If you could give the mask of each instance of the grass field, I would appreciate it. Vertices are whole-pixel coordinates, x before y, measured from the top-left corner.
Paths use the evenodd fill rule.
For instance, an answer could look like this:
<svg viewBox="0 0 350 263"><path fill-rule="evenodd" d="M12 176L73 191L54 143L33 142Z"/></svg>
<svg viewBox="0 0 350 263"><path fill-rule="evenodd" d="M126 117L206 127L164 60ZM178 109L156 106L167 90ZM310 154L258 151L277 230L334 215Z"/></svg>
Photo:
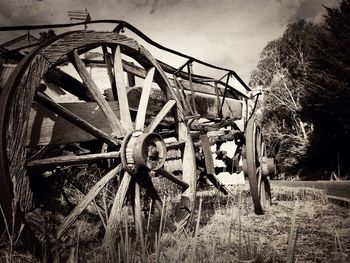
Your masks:
<svg viewBox="0 0 350 263"><path fill-rule="evenodd" d="M228 197L223 196L214 190L199 193L196 212L193 217L193 221L189 230L173 232L168 231L176 201L176 198L167 198L162 217L155 215L151 217L149 227L145 218L145 242L142 249L139 241L134 238L134 231L132 225L132 216L125 216L124 223L121 227L119 242L115 247L116 261L123 262L350 262L350 210L340 207L328 202L325 196L319 190L305 189L296 189L277 187L273 187L273 205L267 208L264 215L258 216L253 213L253 207L249 192L245 187L231 188L233 194ZM56 246L54 261L59 262L109 262L110 258L105 248L100 246L100 242L103 235L103 225L97 222L96 217L86 213L76 222L75 227ZM13 249L6 233L1 235L1 255L0 262L36 262L30 255ZM64 217L56 215L55 220L59 221Z"/></svg>

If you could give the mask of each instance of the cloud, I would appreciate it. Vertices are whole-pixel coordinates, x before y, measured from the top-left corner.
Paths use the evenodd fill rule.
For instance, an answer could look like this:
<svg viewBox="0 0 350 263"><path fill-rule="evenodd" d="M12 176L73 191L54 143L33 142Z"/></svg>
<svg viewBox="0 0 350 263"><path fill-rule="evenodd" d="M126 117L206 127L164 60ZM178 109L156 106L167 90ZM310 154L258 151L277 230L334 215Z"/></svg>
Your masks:
<svg viewBox="0 0 350 263"><path fill-rule="evenodd" d="M324 16L326 12L324 6L330 6L332 7L338 5L342 0L276 0L276 2L280 4L281 14L284 17L288 18L288 23L294 22L301 19L304 19L312 22L319 23L323 21L322 17Z"/></svg>
<svg viewBox="0 0 350 263"><path fill-rule="evenodd" d="M299 19L307 19L311 21L319 21L324 13L323 4L333 6L341 0L320 1L316 0L189 0L107 0L103 1L89 0L25 0L2 0L0 12L0 25L38 24L62 23L69 22L67 11L87 8L93 19L115 19L126 20L150 37L163 45L203 60L224 67L233 68L248 83L250 73L255 67L259 59L260 52L268 42L281 36L289 22ZM174 62L177 66L184 62L150 48L153 54L169 63ZM114 26L99 25L88 27L106 30L111 30ZM8 40L8 34L0 33L0 41ZM54 31L58 33L68 29Z"/></svg>

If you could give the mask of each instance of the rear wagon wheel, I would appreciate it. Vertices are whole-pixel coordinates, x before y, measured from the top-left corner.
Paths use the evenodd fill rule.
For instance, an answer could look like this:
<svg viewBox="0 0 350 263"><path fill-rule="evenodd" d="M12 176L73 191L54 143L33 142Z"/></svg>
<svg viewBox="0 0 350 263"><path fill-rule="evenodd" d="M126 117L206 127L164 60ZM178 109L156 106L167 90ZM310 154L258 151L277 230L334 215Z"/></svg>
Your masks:
<svg viewBox="0 0 350 263"><path fill-rule="evenodd" d="M254 208L255 213L259 215L264 213L264 208L271 203L271 189L269 179L265 171L264 170L263 163L266 158L266 152L261 130L254 118L251 118L248 122L245 130L246 140L245 158L246 172L248 176L250 191L253 200Z"/></svg>

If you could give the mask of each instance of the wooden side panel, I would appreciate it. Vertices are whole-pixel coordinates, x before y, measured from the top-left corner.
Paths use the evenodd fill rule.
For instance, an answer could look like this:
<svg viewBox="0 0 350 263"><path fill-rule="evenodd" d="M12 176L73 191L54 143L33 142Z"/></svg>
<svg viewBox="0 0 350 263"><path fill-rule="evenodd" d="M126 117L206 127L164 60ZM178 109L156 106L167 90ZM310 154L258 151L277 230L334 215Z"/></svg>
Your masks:
<svg viewBox="0 0 350 263"><path fill-rule="evenodd" d="M195 99L196 107L198 114L205 118L215 118L218 114L217 96L214 94L195 93ZM230 98L226 98L223 107L222 113L224 117L228 117L234 119L241 119L243 106L242 101L236 100ZM165 103L165 98L162 92L158 89L153 88L151 92L149 105L147 112L157 113ZM132 88L128 93L129 100L129 104L131 109L137 109L139 100L141 96L141 88ZM185 91L186 95L191 99L190 91ZM220 98L220 107L222 102L222 98Z"/></svg>
<svg viewBox="0 0 350 263"><path fill-rule="evenodd" d="M90 141L95 139L95 137L87 133L71 123L65 120L41 106L33 103L30 115L29 124L29 130L26 146L54 144L64 144L77 142ZM112 132L109 124L106 118L98 106L95 102L79 102L75 103L62 103L60 104L99 129L109 134ZM217 116L217 100L216 95L202 94L196 93L195 100L197 106L197 110L201 117L214 118ZM155 115L162 109L166 102L166 99L161 90L156 88L151 88L150 100L147 109L147 114ZM237 100L226 98L223 108L223 117L228 117L234 119L242 119L242 102ZM137 111L141 95L142 88L131 88L128 92L128 97L130 110ZM119 119L119 107L117 101L111 101L109 104L116 115ZM191 96L189 91L186 96Z"/></svg>
<svg viewBox="0 0 350 263"><path fill-rule="evenodd" d="M42 106L36 103L32 105L28 126L29 130L26 146L43 145L51 143L56 144L62 144L94 140L95 137L87 133L71 123L53 113ZM107 133L111 133L112 131L106 118L96 103L92 102L85 102L83 103L61 103L61 105L74 113L96 127ZM119 117L119 108L117 102L109 102L110 105L114 113Z"/></svg>
<svg viewBox="0 0 350 263"><path fill-rule="evenodd" d="M218 113L217 99L215 95L200 94L196 94L195 96L195 100L197 107L197 111L202 117L213 118L217 117ZM242 110L243 106L242 101L226 98L222 110L222 114L224 118L227 117L233 119L241 119L242 117ZM220 107L222 102L222 98L220 98ZM187 95L190 96L190 94Z"/></svg>

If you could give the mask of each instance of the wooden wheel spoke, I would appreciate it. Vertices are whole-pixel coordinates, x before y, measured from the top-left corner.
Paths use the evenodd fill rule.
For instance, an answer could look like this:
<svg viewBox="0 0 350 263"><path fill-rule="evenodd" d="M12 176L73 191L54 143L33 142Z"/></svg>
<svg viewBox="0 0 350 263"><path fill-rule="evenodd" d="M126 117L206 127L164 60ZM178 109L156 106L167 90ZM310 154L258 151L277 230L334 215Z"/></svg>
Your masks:
<svg viewBox="0 0 350 263"><path fill-rule="evenodd" d="M44 76L44 79L50 83L53 83L58 86L82 100L89 101L93 101L93 98L91 94L84 84L68 74L57 68L52 68L48 70Z"/></svg>
<svg viewBox="0 0 350 263"><path fill-rule="evenodd" d="M126 87L125 82L122 61L120 49L120 46L118 45L114 53L114 67L115 81L117 89L118 99L120 111L120 114L121 122L124 128L127 132L131 132L133 130L133 126L130 113Z"/></svg>
<svg viewBox="0 0 350 263"><path fill-rule="evenodd" d="M109 171L108 173L95 184L87 194L73 210L65 219L59 227L58 230L57 237L58 239L62 237L62 236L75 221L78 217L86 208L91 202L99 193L106 184L119 173L121 169L121 165L118 165L118 166Z"/></svg>
<svg viewBox="0 0 350 263"><path fill-rule="evenodd" d="M174 100L169 100L163 107L160 111L148 126L145 130L147 132L152 133L167 114L176 103L176 101Z"/></svg>
<svg viewBox="0 0 350 263"><path fill-rule="evenodd" d="M262 148L261 133L259 129L257 129L256 136L257 137L256 140L256 157L258 161L259 161L262 155Z"/></svg>
<svg viewBox="0 0 350 263"><path fill-rule="evenodd" d="M142 181L140 178L136 178L140 184L145 187L147 195L150 196L154 203L156 207L160 214L162 211L162 202L156 189L153 183L151 178L147 175L148 176L142 176Z"/></svg>
<svg viewBox="0 0 350 263"><path fill-rule="evenodd" d="M135 127L136 130L143 130L145 122L146 116L147 107L149 99L151 89L154 75L155 71L154 67L149 70L149 71L145 79L139 104L138 110L136 118Z"/></svg>
<svg viewBox="0 0 350 263"><path fill-rule="evenodd" d="M163 169L160 169L156 171L158 174L175 183L179 185L185 190L189 187L189 184L185 182L180 179L179 179L171 173Z"/></svg>
<svg viewBox="0 0 350 263"><path fill-rule="evenodd" d="M76 50L74 50L72 58L72 62L77 71L94 99L99 106L106 117L108 121L114 135L120 137L126 134L126 132L110 106L107 102L95 83L91 77L84 64L80 58Z"/></svg>
<svg viewBox="0 0 350 263"><path fill-rule="evenodd" d="M136 232L140 242L142 251L144 251L144 245L143 232L142 217L141 198L140 189L140 185L136 182L135 182L134 201L134 215Z"/></svg>
<svg viewBox="0 0 350 263"><path fill-rule="evenodd" d="M45 95L39 92L37 92L35 98L36 101L51 111L57 114L61 117L82 129L83 130L89 133L97 138L99 138L106 143L112 146L119 145L119 142L106 133L95 127L83 119L52 100Z"/></svg>
<svg viewBox="0 0 350 263"><path fill-rule="evenodd" d="M172 143L166 144L166 149L168 150L173 149L177 149L184 148L186 144L184 141L177 141Z"/></svg>
<svg viewBox="0 0 350 263"><path fill-rule="evenodd" d="M97 160L101 160L115 158L119 158L120 154L119 150L113 152L103 153L93 154L77 155L79 156L70 155L55 157L46 158L42 159L35 160L28 162L27 166L31 168L43 168L54 167L62 165L68 165L79 164L97 161Z"/></svg>
<svg viewBox="0 0 350 263"><path fill-rule="evenodd" d="M257 173L256 171L257 177L257 182L258 186L257 184L258 190L258 194L260 197L261 193L260 190L261 192L262 173L261 168L262 167L257 167Z"/></svg>
<svg viewBox="0 0 350 263"><path fill-rule="evenodd" d="M125 171L114 200L114 201L107 224L107 227L104 239L104 243L107 245L114 246L114 242L115 234L117 233L118 227L122 219L122 214L121 212L125 197L130 184L131 179L131 175L127 172Z"/></svg>

